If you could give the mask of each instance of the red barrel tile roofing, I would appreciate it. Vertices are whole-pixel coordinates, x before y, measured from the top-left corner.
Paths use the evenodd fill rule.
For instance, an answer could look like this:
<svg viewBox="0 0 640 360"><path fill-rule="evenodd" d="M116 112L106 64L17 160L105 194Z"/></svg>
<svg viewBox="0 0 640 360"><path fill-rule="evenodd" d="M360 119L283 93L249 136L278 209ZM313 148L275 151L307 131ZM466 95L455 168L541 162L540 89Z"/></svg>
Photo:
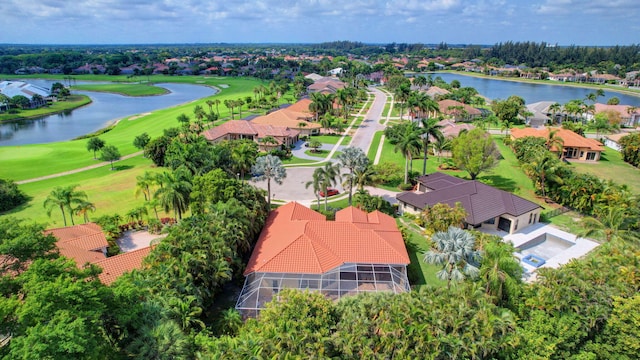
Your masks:
<svg viewBox="0 0 640 360"><path fill-rule="evenodd" d="M147 247L107 258L104 254L102 250L109 246L104 234L100 226L94 223L89 223L73 226L46 230L44 234L51 234L59 240L56 243L61 255L74 260L79 268L88 263L92 263L101 267L103 271L98 277L104 284L109 285L119 276L126 272L142 267L142 261L149 253L151 248Z"/></svg>
<svg viewBox="0 0 640 360"><path fill-rule="evenodd" d="M320 274L346 263L403 264L409 264L409 258L400 232L393 218L378 211L367 213L351 206L336 213L336 221L327 221L324 216L296 202L291 202L271 212L250 259L244 274L247 275L254 272L271 272Z"/></svg>
<svg viewBox="0 0 640 360"><path fill-rule="evenodd" d="M563 147L581 148L585 148L596 151L603 151L604 149L603 145L598 140L586 138L570 130L561 128L551 128L552 131L557 131L555 135L563 140ZM531 136L535 137L548 138L550 129L546 128L542 129L526 128L513 128L511 131L511 138L516 139Z"/></svg>

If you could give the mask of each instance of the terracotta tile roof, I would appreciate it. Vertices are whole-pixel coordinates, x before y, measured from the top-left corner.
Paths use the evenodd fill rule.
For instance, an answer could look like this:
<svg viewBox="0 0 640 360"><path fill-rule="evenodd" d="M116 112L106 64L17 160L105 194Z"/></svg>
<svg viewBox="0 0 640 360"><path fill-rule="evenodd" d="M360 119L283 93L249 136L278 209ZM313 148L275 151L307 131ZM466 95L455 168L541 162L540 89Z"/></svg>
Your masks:
<svg viewBox="0 0 640 360"><path fill-rule="evenodd" d="M445 138L453 138L457 137L462 130L470 131L476 128L474 125L467 123L456 123L450 120L445 119L437 123L439 125L443 128L439 129ZM435 138L431 137L432 140L435 141Z"/></svg>
<svg viewBox="0 0 640 360"><path fill-rule="evenodd" d="M401 235L394 220L390 216L377 212L367 214L359 209L349 208L339 211L336 215L337 221L326 221L324 216L295 202L291 202L271 212L250 259L244 274L259 272L305 273L320 274L346 263L403 264L409 264L409 258Z"/></svg>
<svg viewBox="0 0 640 360"><path fill-rule="evenodd" d="M62 245L69 245L86 250L96 250L108 246L108 243L104 234L103 234L100 226L94 223L88 223L69 227L50 229L46 230L44 234L51 234L58 239L57 244L59 248Z"/></svg>
<svg viewBox="0 0 640 360"><path fill-rule="evenodd" d="M442 100L438 102L440 112L444 114L452 114L455 110L449 108L456 107L460 106L466 111L467 115L477 116L481 115L481 111L469 105L454 100L446 99L447 100Z"/></svg>
<svg viewBox="0 0 640 360"><path fill-rule="evenodd" d="M104 271L98 276L102 282L107 285L111 284L117 277L128 271L142 267L142 259L147 256L150 251L150 247L143 248L133 251L107 258L102 251L108 244L100 226L94 223L88 223L69 227L45 230L45 234L51 234L59 239L56 244L62 256L75 260L78 267L84 267L88 262L100 266Z"/></svg>
<svg viewBox="0 0 640 360"><path fill-rule="evenodd" d="M564 147L583 148L594 151L604 151L603 145L598 141L594 139L588 139L570 130L559 128L551 128L552 132L557 130L556 136L562 139ZM524 128L523 129L517 128L511 129L511 138L516 139L530 136L537 137L548 138L549 134L549 129L545 128L544 129Z"/></svg>
<svg viewBox="0 0 640 360"><path fill-rule="evenodd" d="M203 132L203 136L209 141L214 141L231 134L236 135L240 135L253 136L259 138L263 138L267 136L272 136L276 138L281 137L294 137L298 135L300 131L282 126L266 124L255 123L251 121L243 120L231 120Z"/></svg>
<svg viewBox="0 0 640 360"><path fill-rule="evenodd" d="M307 121L312 119L314 115L309 110L309 105L312 101L308 99L302 99L288 107L270 113L266 115L257 117L250 121L254 124L258 124L278 126L287 127L291 129L310 129L321 128L321 125L318 123ZM303 127L298 126L301 122L305 122L307 126Z"/></svg>
<svg viewBox="0 0 640 360"><path fill-rule="evenodd" d="M442 173L437 172L432 174L422 176L417 180L431 190L427 192L404 192L395 196L398 200L421 209L440 203L445 203L453 207L459 201L467 213L466 222L470 224L478 224L504 214L519 216L541 207L539 205L511 193L497 189L477 181L470 181L461 179Z"/></svg>
<svg viewBox="0 0 640 360"><path fill-rule="evenodd" d="M611 105L599 103L595 103L595 114L605 111L614 111L619 114L621 118L629 118L630 116L628 110L632 106L624 105ZM636 114L640 113L640 108L636 108L636 110L631 114Z"/></svg>
<svg viewBox="0 0 640 360"><path fill-rule="evenodd" d="M116 278L127 272L137 269L141 269L143 259L151 252L151 247L145 247L133 251L121 254L104 259L95 263L103 269L103 271L99 276L99 278L104 285L109 285L114 282Z"/></svg>
<svg viewBox="0 0 640 360"><path fill-rule="evenodd" d="M88 223L68 227L49 229L43 233L50 234L57 238L56 246L59 250L61 255L75 260L77 265L80 267L84 266L87 262L92 263L102 260L106 258L103 252L108 246L106 238L102 231L100 226L94 223Z"/></svg>
<svg viewBox="0 0 640 360"><path fill-rule="evenodd" d="M426 94L433 98L434 97L437 95L445 95L451 93L447 90L436 86L431 86L427 91L426 89Z"/></svg>

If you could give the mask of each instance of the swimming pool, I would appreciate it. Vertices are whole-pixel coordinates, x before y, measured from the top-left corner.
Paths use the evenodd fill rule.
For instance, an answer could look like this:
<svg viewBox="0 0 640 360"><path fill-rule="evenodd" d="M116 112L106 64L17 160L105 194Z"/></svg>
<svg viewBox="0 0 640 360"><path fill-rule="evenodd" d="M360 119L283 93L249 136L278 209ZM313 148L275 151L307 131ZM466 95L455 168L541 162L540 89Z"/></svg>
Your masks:
<svg viewBox="0 0 640 360"><path fill-rule="evenodd" d="M575 242L560 237L546 232L539 235L534 238L523 243L518 246L517 250L521 252L523 256L530 255L534 255L545 260L548 260L575 245Z"/></svg>

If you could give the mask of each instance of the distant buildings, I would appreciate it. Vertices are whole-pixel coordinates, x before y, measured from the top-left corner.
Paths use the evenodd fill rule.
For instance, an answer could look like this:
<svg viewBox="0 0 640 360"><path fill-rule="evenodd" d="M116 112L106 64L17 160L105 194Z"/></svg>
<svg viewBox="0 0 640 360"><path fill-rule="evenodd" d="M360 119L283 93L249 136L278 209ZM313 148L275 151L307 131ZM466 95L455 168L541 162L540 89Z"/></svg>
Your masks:
<svg viewBox="0 0 640 360"><path fill-rule="evenodd" d="M24 96L30 101L30 107L33 108L39 107L47 104L47 100L51 98L51 91L45 88L21 81L0 81L0 93L11 99L12 98L19 95Z"/></svg>

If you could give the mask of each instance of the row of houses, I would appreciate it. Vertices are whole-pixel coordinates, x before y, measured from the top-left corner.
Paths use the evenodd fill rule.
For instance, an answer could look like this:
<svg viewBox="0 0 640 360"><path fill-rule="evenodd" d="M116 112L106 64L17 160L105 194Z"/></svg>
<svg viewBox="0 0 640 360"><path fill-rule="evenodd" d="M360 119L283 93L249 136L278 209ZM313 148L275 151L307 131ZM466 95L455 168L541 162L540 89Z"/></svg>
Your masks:
<svg viewBox="0 0 640 360"><path fill-rule="evenodd" d="M321 124L314 122L315 114L309 110L312 101L308 98L303 98L295 103L262 116L255 117L247 120L231 120L203 132L203 136L210 142L216 142L227 140L248 139L257 143L261 151L268 151L282 146L289 147L297 142L301 137L319 133L321 128ZM340 80L311 73L308 77L316 81L308 87L307 92L335 93L340 89L344 88L345 84Z"/></svg>
<svg viewBox="0 0 640 360"><path fill-rule="evenodd" d="M10 99L16 96L25 96L30 102L30 108L35 108L46 105L48 101L54 101L55 99L51 94L50 90L36 85L20 81L0 81L0 93ZM4 103L0 103L0 111L7 110L9 105Z"/></svg>
<svg viewBox="0 0 640 360"><path fill-rule="evenodd" d="M617 118L621 127L634 128L640 126L640 108L628 105L612 105L601 103L594 103L594 112L586 112L582 115L589 121L594 119L597 114L610 114ZM542 127L554 123L561 123L563 119L568 116L574 116L577 114L568 114L561 109L558 111L551 108L555 102L549 101L542 101L526 105L528 110L531 114L527 119L528 124L533 127Z"/></svg>

